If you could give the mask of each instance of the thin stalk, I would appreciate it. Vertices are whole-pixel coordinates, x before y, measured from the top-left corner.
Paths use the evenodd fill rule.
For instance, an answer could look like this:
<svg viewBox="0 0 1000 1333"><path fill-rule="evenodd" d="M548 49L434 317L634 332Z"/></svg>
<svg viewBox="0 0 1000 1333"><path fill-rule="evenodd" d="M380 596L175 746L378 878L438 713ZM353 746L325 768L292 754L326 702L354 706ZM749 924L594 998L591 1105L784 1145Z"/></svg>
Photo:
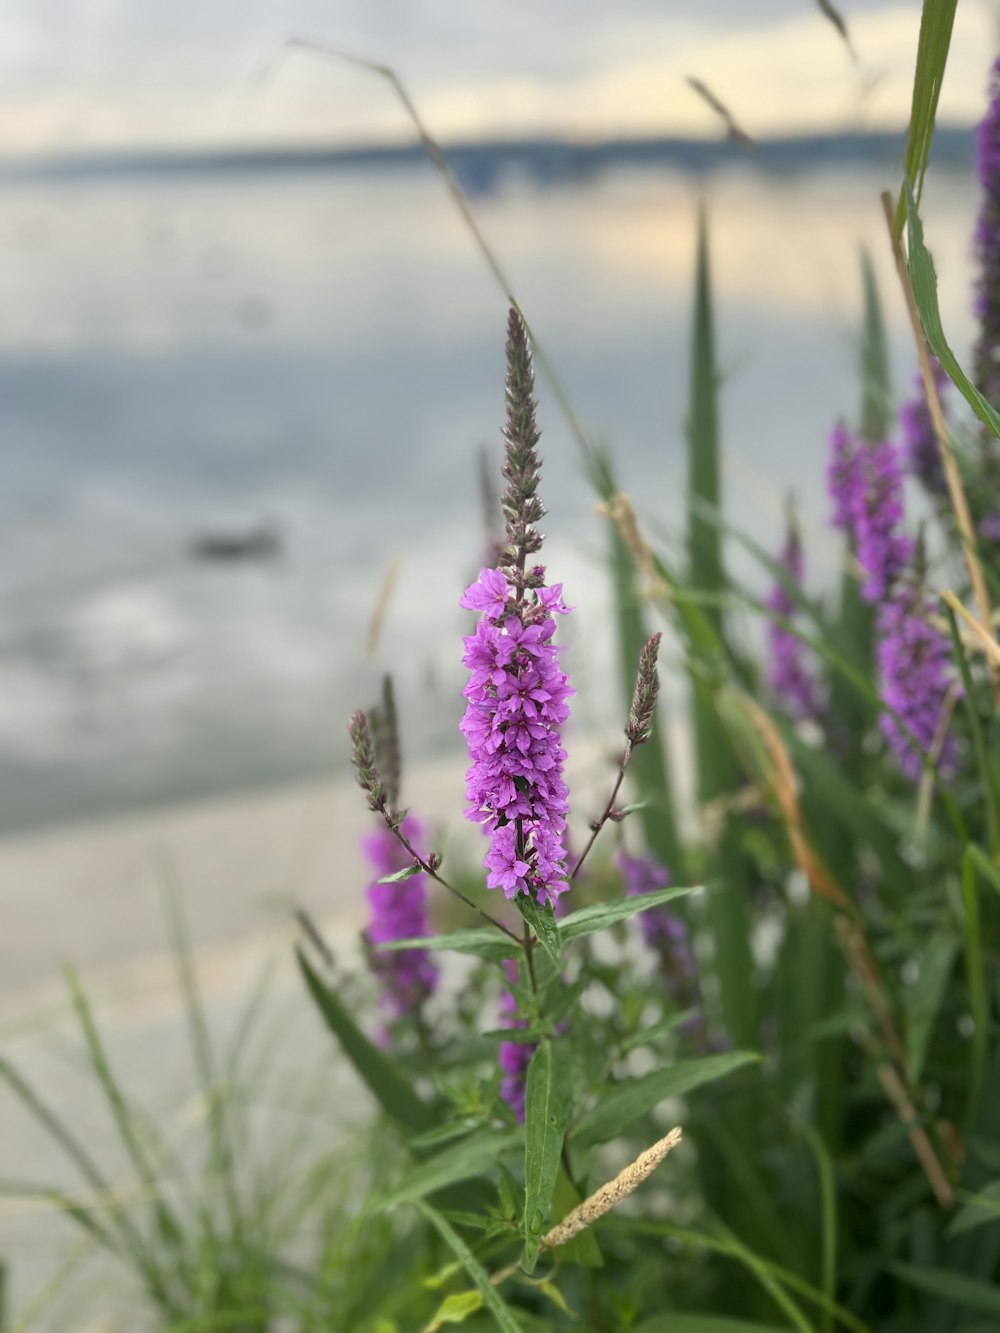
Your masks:
<svg viewBox="0 0 1000 1333"><path fill-rule="evenodd" d="M433 864L418 853L400 827L394 825L387 812L382 812L389 829L420 868L444 888L490 924L520 945L522 941L517 934L474 902L460 890L444 879Z"/></svg>
<svg viewBox="0 0 1000 1333"><path fill-rule="evenodd" d="M591 836L576 862L569 876L570 881L575 879L580 869L593 846L599 834L611 815L629 763L634 752L634 747L630 741L626 747L612 791L606 806L601 816L592 826Z"/></svg>

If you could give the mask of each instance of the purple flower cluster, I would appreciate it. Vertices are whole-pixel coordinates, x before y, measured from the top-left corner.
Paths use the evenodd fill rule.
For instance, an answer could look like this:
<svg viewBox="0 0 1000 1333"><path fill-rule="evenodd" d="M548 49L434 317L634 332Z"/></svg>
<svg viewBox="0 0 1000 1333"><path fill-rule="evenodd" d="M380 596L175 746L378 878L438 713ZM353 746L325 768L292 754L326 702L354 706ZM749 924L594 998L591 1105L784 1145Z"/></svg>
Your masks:
<svg viewBox="0 0 1000 1333"><path fill-rule="evenodd" d="M818 710L816 685L804 662L805 646L793 632L775 620L770 620L767 629L769 655L767 678L769 687L781 701L789 715L798 718L814 717ZM801 587L805 573L801 539L795 523L789 523L785 544L779 561L793 583ZM778 579L767 600L767 608L786 621L793 617L796 609L786 585Z"/></svg>
<svg viewBox="0 0 1000 1333"><path fill-rule="evenodd" d="M862 596L871 603L881 602L887 596L913 554L913 543L900 529L903 517L903 480L898 448L889 440L862 447L858 456L859 480L855 498L854 530L857 558L866 576L862 584Z"/></svg>
<svg viewBox="0 0 1000 1333"><path fill-rule="evenodd" d="M520 1123L524 1123L527 1069L535 1049L535 1044L528 1042L505 1042L500 1045L498 1060L501 1072L500 1094L511 1107ZM500 1022L503 1027L527 1027L526 1020L516 1018L517 1004L513 994L506 990L501 994L500 1007ZM513 986L518 981L518 964L512 960L505 960L502 965L508 983Z"/></svg>
<svg viewBox="0 0 1000 1333"><path fill-rule="evenodd" d="M912 542L900 529L903 517L903 477L898 447L889 440L873 443L856 441L843 425L837 425L831 437L831 462L828 468L828 490L834 505L833 523L853 540L858 561L864 573L862 596L870 603L880 602L887 596L913 554Z"/></svg>
<svg viewBox="0 0 1000 1333"><path fill-rule="evenodd" d="M975 298L975 311L981 325L975 351L977 384L984 395L995 405L1000 401L1000 272L1000 59L991 69L988 110L977 131L977 167L983 198L975 235L975 246L979 267Z"/></svg>
<svg viewBox="0 0 1000 1333"><path fill-rule="evenodd" d="M854 516L856 504L857 476L856 460L858 449L857 441L842 421L834 426L829 439L830 461L827 470L827 488L835 510L831 520L834 526L853 538Z"/></svg>
<svg viewBox="0 0 1000 1333"><path fill-rule="evenodd" d="M886 705L893 710L924 751L930 750L936 738L950 681L950 658L945 638L930 622L931 604L926 595L911 582L902 586L879 610L877 656L882 697ZM883 712L880 721L880 730L904 775L915 783L921 777L922 759L893 715ZM947 735L940 753L939 768L946 773L955 771L955 736Z"/></svg>
<svg viewBox="0 0 1000 1333"><path fill-rule="evenodd" d="M915 379L913 395L901 403L899 416L902 438L902 448L908 470L931 496L942 495L946 489L946 480L939 447L929 408L922 375L918 373ZM931 357L933 377L940 398L942 397L949 381L937 358Z"/></svg>
<svg viewBox="0 0 1000 1333"><path fill-rule="evenodd" d="M438 969L429 952L418 948L396 951L381 951L379 946L393 941L427 936L425 875L420 873L394 883L379 883L378 880L402 870L413 862L388 827L382 826L363 840L363 849L374 872L374 878L367 888L370 917L366 935L373 948L373 967L382 983L382 1003L393 1019L398 1020L417 1007L433 993L437 983ZM400 828L415 848L422 838L421 825L411 816L407 816Z"/></svg>
<svg viewBox="0 0 1000 1333"><path fill-rule="evenodd" d="M531 570L531 587L518 594L502 569L485 569L464 594L459 605L482 613L474 633L465 638L464 664L472 673L463 693L468 701L461 728L468 742L472 763L467 773L468 819L483 825L490 835L490 848L485 859L488 887L501 888L509 900L522 892L550 904L567 888L564 840L569 795L562 775L565 756L558 731L569 715L567 699L573 693L557 659L554 613L565 613L560 586L544 587L544 569Z"/></svg>

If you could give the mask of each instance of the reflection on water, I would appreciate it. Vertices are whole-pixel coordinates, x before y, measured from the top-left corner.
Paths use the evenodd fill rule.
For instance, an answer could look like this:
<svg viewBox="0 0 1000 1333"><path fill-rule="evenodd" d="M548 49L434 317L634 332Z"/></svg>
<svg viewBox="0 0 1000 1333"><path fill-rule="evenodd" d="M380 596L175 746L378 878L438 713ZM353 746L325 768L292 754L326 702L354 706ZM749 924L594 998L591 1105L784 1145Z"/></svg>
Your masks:
<svg viewBox="0 0 1000 1333"><path fill-rule="evenodd" d="M459 590L484 548L475 457L483 442L499 450L504 303L430 170L389 173L99 181L4 187L0 223L4 284L0 313L0 418L4 462L0 509L0 824L9 827L330 770L347 762L341 724L349 708L374 698L379 670L395 668L411 754L451 745L461 700ZM837 547L825 528L824 439L831 420L854 409L859 243L876 254L899 384L913 361L885 250L878 192L888 182L869 170L765 180L739 168L708 186L722 368L729 513L757 537L775 546L783 491L797 492L818 579L832 569ZM622 479L644 512L677 533L683 494L683 420L697 191L672 174L623 170L544 191L514 183L476 205L586 429L614 443ZM610 648L600 630L606 596L594 571L603 536L572 440L545 385L540 386L550 567L580 611L565 628L576 650L577 713L585 724L611 716ZM971 175L938 180L927 197L927 229L941 276L945 323L960 348L970 341L968 240L976 201ZM281 531L277 559L207 564L190 558L192 538L257 529ZM364 658L365 628L393 558L401 562L377 657Z"/></svg>

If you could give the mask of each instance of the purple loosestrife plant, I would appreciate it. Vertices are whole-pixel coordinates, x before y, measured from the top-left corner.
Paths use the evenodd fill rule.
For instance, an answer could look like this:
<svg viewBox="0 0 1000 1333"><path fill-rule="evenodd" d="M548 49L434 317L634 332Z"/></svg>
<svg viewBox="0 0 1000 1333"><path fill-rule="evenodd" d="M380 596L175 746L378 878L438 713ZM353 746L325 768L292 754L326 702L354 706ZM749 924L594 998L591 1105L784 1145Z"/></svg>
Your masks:
<svg viewBox="0 0 1000 1333"><path fill-rule="evenodd" d="M544 567L527 562L541 547L542 537L535 526L545 514L537 493L539 473L531 359L524 327L516 311L511 310L507 343L507 412L504 472L507 483L501 502L506 524L506 544L497 568L485 569L459 600L461 606L481 613L474 633L466 637L463 663L471 672L464 693L468 703L461 725L472 761L467 773L468 818L486 828L491 843L484 861L488 887L501 889L509 900L523 893L543 904L552 903L567 889L564 841L568 804L560 730L569 713L567 700L573 692L559 664L554 615L565 613L561 585L546 586Z"/></svg>
<svg viewBox="0 0 1000 1333"><path fill-rule="evenodd" d="M768 622L767 630L768 650L767 682L787 713L797 719L813 717L818 713L817 685L804 663L805 645L792 631L774 619ZM785 544L778 560L795 586L801 586L805 574L801 539L796 523L790 519ZM778 579L767 600L767 608L787 622L793 618L796 608L785 584Z"/></svg>
<svg viewBox="0 0 1000 1333"><path fill-rule="evenodd" d="M535 1043L506 1041L500 1044L498 1060L501 1073L500 1094L513 1111L519 1123L523 1123L525 1119L525 1106L527 1070L536 1047ZM511 990L504 990L500 1000L500 1025L509 1028L523 1028L527 1026L526 1021L517 1017L517 1002ZM505 977L510 986L516 985L518 980L518 964L512 960L505 960L502 964Z"/></svg>
<svg viewBox="0 0 1000 1333"><path fill-rule="evenodd" d="M861 591L865 600L874 605L887 597L913 554L913 543L900 529L903 517L903 481L899 450L890 440L862 446L857 456L858 480L854 495L853 530L858 561L864 573Z"/></svg>
<svg viewBox="0 0 1000 1333"><path fill-rule="evenodd" d="M375 876L367 889L370 917L366 935L372 947L372 967L382 984L381 1003L393 1021L397 1021L419 1007L436 989L438 969L428 951L418 948L396 951L380 950L379 946L403 939L411 939L427 935L426 904L426 876L421 872L395 882L383 883L378 881L412 866L412 859L392 831L384 825L365 837L362 845ZM410 843L418 847L424 839L420 825L412 815L407 815L399 826Z"/></svg>
<svg viewBox="0 0 1000 1333"><path fill-rule="evenodd" d="M946 477L925 391L922 374L918 373L914 381L912 395L901 403L899 417L902 439L902 449L907 469L920 483L929 495L936 497L944 495L947 489ZM931 357L933 377L939 397L943 397L949 380L936 358Z"/></svg>
<svg viewBox="0 0 1000 1333"><path fill-rule="evenodd" d="M893 710L924 751L931 751L941 724L951 677L948 645L944 637L931 623L932 602L916 579L908 579L900 584L891 598L880 607L877 620L877 659L882 697L886 705ZM883 713L880 720L880 730L904 775L915 783L920 779L923 760L893 714ZM947 733L940 751L939 769L947 775L955 770L955 739Z"/></svg>

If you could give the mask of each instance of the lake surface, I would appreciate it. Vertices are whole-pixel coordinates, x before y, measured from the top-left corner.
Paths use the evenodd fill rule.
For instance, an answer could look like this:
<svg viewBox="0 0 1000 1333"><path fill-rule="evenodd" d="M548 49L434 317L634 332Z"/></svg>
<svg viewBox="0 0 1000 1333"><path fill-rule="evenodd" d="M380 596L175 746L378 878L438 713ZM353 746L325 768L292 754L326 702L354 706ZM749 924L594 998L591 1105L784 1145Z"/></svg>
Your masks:
<svg viewBox="0 0 1000 1333"><path fill-rule="evenodd" d="M7 830L344 769L347 712L374 699L383 669L396 673L407 752L416 758L456 746L466 617L456 605L486 546L477 462L484 446L498 465L506 304L431 168L101 179L0 185L0 827ZM769 178L740 166L700 183L661 169L622 169L545 188L510 176L474 206L587 432L613 444L621 480L646 519L678 549L684 489L683 432L698 198L708 204L722 372L727 512L771 549L780 542L782 496L794 490L807 535L811 584L822 587L838 560L823 492L827 432L835 417L855 413L860 245L872 249L884 299L897 387L911 378L913 354L886 248L878 191L895 183L871 167ZM553 392L539 383L549 571L579 610L564 626L581 728L613 719L615 690L600 562L605 533ZM972 174L947 173L929 183L925 213L949 335L963 353L971 339L969 241L977 202ZM281 532L282 558L255 564L205 564L188 554L196 534L239 532L262 523ZM365 649L372 615L390 569L397 569L375 651ZM732 566L761 583L736 549Z"/></svg>

